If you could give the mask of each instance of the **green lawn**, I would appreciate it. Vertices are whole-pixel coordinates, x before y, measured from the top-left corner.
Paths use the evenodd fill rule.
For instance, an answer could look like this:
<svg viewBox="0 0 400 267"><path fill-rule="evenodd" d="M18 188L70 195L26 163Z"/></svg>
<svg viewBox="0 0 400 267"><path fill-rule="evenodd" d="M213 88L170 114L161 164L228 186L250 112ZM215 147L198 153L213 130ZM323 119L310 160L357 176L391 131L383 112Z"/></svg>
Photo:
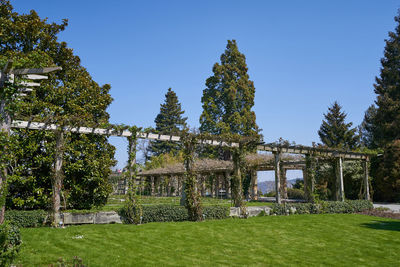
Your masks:
<svg viewBox="0 0 400 267"><path fill-rule="evenodd" d="M400 259L400 221L354 214L326 214L318 215L269 216L246 219L231 219L194 223L190 222L170 223L151 223L139 226L131 225L98 225L72 226L65 229L41 228L22 229L23 246L17 261L25 266L47 265L56 262L59 257L70 259L78 255L90 266L211 266L215 265L238 266L248 265L255 266L289 265L306 266L398 266Z"/></svg>
<svg viewBox="0 0 400 267"><path fill-rule="evenodd" d="M170 205L180 205L180 197L158 197L142 196L141 201L143 205L157 205L161 204ZM124 195L110 195L106 205L102 207L96 208L91 209L93 210L86 210L91 212L102 211L116 211L120 209L123 205L123 201L125 197ZM231 199L219 199L208 197L203 197L202 202L204 206L216 205L227 206L231 206ZM269 206L274 203L268 202L247 202L247 206ZM81 212L83 211L77 210L68 210L71 212Z"/></svg>

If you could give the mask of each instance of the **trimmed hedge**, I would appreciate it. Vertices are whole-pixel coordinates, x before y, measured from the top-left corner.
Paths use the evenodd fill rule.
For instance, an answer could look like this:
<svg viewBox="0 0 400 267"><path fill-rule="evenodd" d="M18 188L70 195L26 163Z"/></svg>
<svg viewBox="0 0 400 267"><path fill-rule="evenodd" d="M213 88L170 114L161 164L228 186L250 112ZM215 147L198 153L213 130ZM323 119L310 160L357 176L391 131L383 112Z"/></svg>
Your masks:
<svg viewBox="0 0 400 267"><path fill-rule="evenodd" d="M292 188L288 188L287 190L287 194L289 199L300 199L304 200L305 198L305 194L303 190L299 189Z"/></svg>
<svg viewBox="0 0 400 267"><path fill-rule="evenodd" d="M148 205L150 206L142 205L143 210L142 223L157 222L169 222L188 221L188 212L186 208L182 206L162 205ZM203 215L206 220L215 219L224 219L229 217L229 207L217 206L204 206L203 209ZM122 218L126 218L126 213L123 207L119 212ZM124 219L124 223L128 223L128 220Z"/></svg>
<svg viewBox="0 0 400 267"><path fill-rule="evenodd" d="M271 210L271 214L281 215L298 214L313 214L336 213L352 213L365 211L373 208L372 202L365 200L347 200L343 202L337 201L322 201L318 203L294 203L274 204Z"/></svg>
<svg viewBox="0 0 400 267"><path fill-rule="evenodd" d="M5 220L7 220L14 225L15 225L21 228L30 227L37 227L42 226L45 222L47 215L46 211L40 210L25 211L21 210L9 210L5 212Z"/></svg>

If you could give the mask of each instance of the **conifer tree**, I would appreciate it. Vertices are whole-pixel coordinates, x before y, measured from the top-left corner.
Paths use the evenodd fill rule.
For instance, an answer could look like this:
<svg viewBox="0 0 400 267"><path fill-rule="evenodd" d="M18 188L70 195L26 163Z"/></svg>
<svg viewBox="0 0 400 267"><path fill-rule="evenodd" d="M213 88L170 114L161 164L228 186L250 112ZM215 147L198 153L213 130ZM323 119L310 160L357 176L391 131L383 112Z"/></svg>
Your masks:
<svg viewBox="0 0 400 267"><path fill-rule="evenodd" d="M177 96L175 92L171 88L170 87L165 95L165 99L164 103L160 105L160 113L156 116L155 121L156 126L155 130L159 133L174 133L183 130L187 125L186 123L187 117L181 117L185 113L182 109ZM178 143L170 142L165 142L156 140L151 143L149 148L153 156L159 156L159 155L172 152L172 153L176 153L180 146Z"/></svg>
<svg viewBox="0 0 400 267"><path fill-rule="evenodd" d="M225 51L220 58L221 63L216 63L213 67L213 75L206 80L206 89L203 90L203 95L201 101L203 105L203 111L200 118L200 131L215 134L233 133L248 136L252 136L258 133L258 127L256 123L256 116L252 108L254 104L255 89L253 81L249 80L248 70L245 57L241 52L240 54L235 40L229 40Z"/></svg>
<svg viewBox="0 0 400 267"><path fill-rule="evenodd" d="M358 139L358 136L354 133L356 132L356 128L351 129L352 123L346 123L345 121L347 114L341 111L342 107L335 101L333 105L328 108L328 113L324 114L325 120L322 121L322 124L318 133L322 143L329 147L338 148L348 149L352 149L356 147Z"/></svg>
<svg viewBox="0 0 400 267"><path fill-rule="evenodd" d="M397 23L397 25L394 32L389 32L389 39L385 40L386 44L384 52L384 56L381 60L382 66L380 72L380 77L376 77L376 84L374 84L375 92L377 95L376 105L377 103L377 111L375 123L380 133L377 142L382 147L396 139L400 139L400 57L400 10L399 14L394 18Z"/></svg>
<svg viewBox="0 0 400 267"><path fill-rule="evenodd" d="M365 112L363 121L359 127L360 142L361 146L373 149L377 147L376 140L378 138L379 134L375 125L375 120L377 109L375 105L371 105Z"/></svg>

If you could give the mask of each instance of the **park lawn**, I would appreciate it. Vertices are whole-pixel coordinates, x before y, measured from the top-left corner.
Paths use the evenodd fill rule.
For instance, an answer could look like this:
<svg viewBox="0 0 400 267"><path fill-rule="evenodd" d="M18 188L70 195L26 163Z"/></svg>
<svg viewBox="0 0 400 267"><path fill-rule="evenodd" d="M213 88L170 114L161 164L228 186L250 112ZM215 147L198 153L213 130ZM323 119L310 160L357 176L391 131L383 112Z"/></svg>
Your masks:
<svg viewBox="0 0 400 267"><path fill-rule="evenodd" d="M94 225L72 226L64 229L44 228L33 228L21 229L23 245L16 262L25 266L37 266L55 263L59 257L70 259L77 255L89 266L211 266L215 265L238 266L248 265L255 266L289 265L304 266L398 266L400 257L400 221L356 214L324 214L317 215L268 216L245 219L230 219L200 222L158 223L151 223L137 226L133 225Z"/></svg>
<svg viewBox="0 0 400 267"><path fill-rule="evenodd" d="M125 195L111 195L108 200L106 205L101 207L96 207L90 210L67 210L67 212L79 212L77 213L86 212L111 211L117 211L123 207L124 203ZM141 201L142 205L180 205L180 197L160 197L142 196ZM202 197L202 204L205 206L219 205L220 206L226 206L230 207L232 204L230 199L220 199L208 197ZM274 204L271 202L255 202L251 201L246 203L247 206L271 206Z"/></svg>

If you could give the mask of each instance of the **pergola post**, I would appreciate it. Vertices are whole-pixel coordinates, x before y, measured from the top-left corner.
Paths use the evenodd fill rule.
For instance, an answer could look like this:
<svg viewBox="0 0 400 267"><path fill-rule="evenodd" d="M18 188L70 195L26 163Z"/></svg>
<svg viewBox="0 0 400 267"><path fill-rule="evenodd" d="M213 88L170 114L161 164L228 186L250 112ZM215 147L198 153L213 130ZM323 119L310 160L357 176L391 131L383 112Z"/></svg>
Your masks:
<svg viewBox="0 0 400 267"><path fill-rule="evenodd" d="M254 200L258 200L258 189L257 176L257 172L256 170L252 170L250 171L251 179L251 186L250 184L251 190L251 199Z"/></svg>
<svg viewBox="0 0 400 267"><path fill-rule="evenodd" d="M221 174L215 174L214 187L214 197L217 198L218 198L219 194L219 188L220 178Z"/></svg>
<svg viewBox="0 0 400 267"><path fill-rule="evenodd" d="M63 172L62 173L63 157L64 135L61 130L56 132L56 144L55 161L54 170L53 191L53 195L52 199L53 205L53 222L57 227L59 224L61 219L60 212L61 199L61 195Z"/></svg>
<svg viewBox="0 0 400 267"><path fill-rule="evenodd" d="M363 174L364 193L365 194L364 196L366 200L370 200L369 183L368 165L368 159L362 161L363 171L364 176Z"/></svg>
<svg viewBox="0 0 400 267"><path fill-rule="evenodd" d="M154 176L150 176L150 195L153 196L154 196L155 185L155 181Z"/></svg>
<svg viewBox="0 0 400 267"><path fill-rule="evenodd" d="M344 193L343 171L343 161L341 157L337 157L336 160L336 199L337 201L341 201L343 202L345 198Z"/></svg>
<svg viewBox="0 0 400 267"><path fill-rule="evenodd" d="M314 202L314 194L313 196L314 191L315 175L315 171L316 165L314 156L309 154L306 154L306 165L304 171L303 169L304 188L306 200L309 202Z"/></svg>
<svg viewBox="0 0 400 267"><path fill-rule="evenodd" d="M281 165L280 176L280 180L281 192L281 196L283 199L287 199L288 198L287 191L287 169L282 166Z"/></svg>
<svg viewBox="0 0 400 267"><path fill-rule="evenodd" d="M225 194L225 198L231 198L231 189L230 176L230 172L228 171L224 173L224 180Z"/></svg>
<svg viewBox="0 0 400 267"><path fill-rule="evenodd" d="M280 170L281 158L281 154L278 152L274 152L274 156L275 160L274 162L275 176L275 184L276 198L276 202L277 204L281 204L280 185Z"/></svg>

